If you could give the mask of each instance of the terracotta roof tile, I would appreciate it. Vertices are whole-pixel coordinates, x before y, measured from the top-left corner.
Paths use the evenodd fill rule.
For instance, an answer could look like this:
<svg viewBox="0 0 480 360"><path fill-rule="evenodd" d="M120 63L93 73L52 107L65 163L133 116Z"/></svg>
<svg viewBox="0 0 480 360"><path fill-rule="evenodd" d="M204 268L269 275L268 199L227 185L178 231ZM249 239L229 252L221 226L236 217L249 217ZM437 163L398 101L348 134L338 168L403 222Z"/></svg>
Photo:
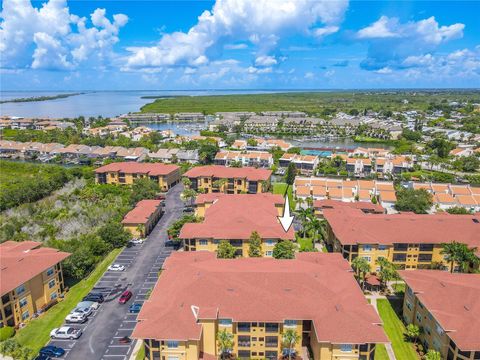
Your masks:
<svg viewBox="0 0 480 360"><path fill-rule="evenodd" d="M179 169L179 167L175 165L169 165L157 163L149 163L127 162L114 162L96 169L95 172L97 173L114 172L122 172L131 174L136 173L144 174L148 174L152 176L158 176L167 175Z"/></svg>
<svg viewBox="0 0 480 360"><path fill-rule="evenodd" d="M186 172L184 176L193 178L200 177L234 178L245 178L250 181L264 181L269 179L271 175L272 171L265 169L258 169L251 167L236 168L228 167L217 165L212 165L208 166L203 166L195 167Z"/></svg>
<svg viewBox="0 0 480 360"><path fill-rule="evenodd" d="M123 224L146 224L151 215L156 212L158 208L161 204L161 200L140 200L136 205L134 209L127 213L122 221Z"/></svg>

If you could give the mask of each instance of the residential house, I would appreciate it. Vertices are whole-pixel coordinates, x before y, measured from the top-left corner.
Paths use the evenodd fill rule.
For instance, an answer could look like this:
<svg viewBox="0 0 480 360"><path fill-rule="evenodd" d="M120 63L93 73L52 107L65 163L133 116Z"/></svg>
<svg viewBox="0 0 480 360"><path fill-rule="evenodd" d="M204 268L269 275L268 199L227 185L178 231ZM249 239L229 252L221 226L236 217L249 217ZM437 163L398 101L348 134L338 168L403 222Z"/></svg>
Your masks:
<svg viewBox="0 0 480 360"><path fill-rule="evenodd" d="M204 121L205 119L205 115L201 113L176 113L174 116L175 120L180 121L189 121L193 122L198 121Z"/></svg>
<svg viewBox="0 0 480 360"><path fill-rule="evenodd" d="M373 359L376 344L388 342L379 317L372 306L366 301L354 277L350 266L337 254L309 253L297 253L295 259L279 260L264 258L228 259L218 259L211 252L175 252L166 260L163 271L149 299L145 301L132 334L132 338L142 340L145 351L145 359L181 359L186 360L217 359L222 357L217 340L219 332L224 331L233 335L233 347L228 352L230 357L238 359L263 359L274 360L287 357L298 358L303 356L302 348L309 346L313 360L350 359ZM298 333L299 340L290 354L281 337L288 329ZM300 296L306 292L309 296Z"/></svg>
<svg viewBox="0 0 480 360"><path fill-rule="evenodd" d="M236 151L219 151L216 155L214 161L214 165L220 165L229 166L233 164L239 164L242 166L258 167L265 168L270 168L273 164L273 155L267 152L255 151L246 151L242 152Z"/></svg>
<svg viewBox="0 0 480 360"><path fill-rule="evenodd" d="M40 242L26 241L21 242L7 241L0 244L0 294L1 298L0 305L0 327L7 326L17 326L28 321L38 313L56 303L65 291L61 262L71 255L56 249L43 247Z"/></svg>
<svg viewBox="0 0 480 360"><path fill-rule="evenodd" d="M405 282L406 286L403 304L403 319L408 324L414 324L423 330L420 334L420 341L424 346L426 350L431 349L439 352L442 359L453 360L475 360L480 358L480 274L461 274L430 270L419 270L414 272L400 271L400 275Z"/></svg>
<svg viewBox="0 0 480 360"><path fill-rule="evenodd" d="M279 166L284 168L288 167L290 163L293 163L299 174L306 175L312 175L314 172L316 167L318 166L319 160L318 156L308 155L302 155L296 154L284 153L279 160Z"/></svg>
<svg viewBox="0 0 480 360"><path fill-rule="evenodd" d="M175 165L169 165L157 163L116 162L100 167L95 170L96 182L98 184L133 184L135 179L148 178L158 183L159 189L165 192L180 181L180 168Z"/></svg>
<svg viewBox="0 0 480 360"><path fill-rule="evenodd" d="M203 166L195 167L187 171L183 176L189 179L192 183L191 188L196 191L208 193L215 192L222 192L232 194L248 193L253 194L267 192L270 185L271 171L266 169L260 169L249 167L237 168L213 165Z"/></svg>
<svg viewBox="0 0 480 360"><path fill-rule="evenodd" d="M240 257L248 257L249 239L254 230L258 233L261 239L261 248L263 256L272 257L273 249L278 240L294 240L294 232L292 227L286 233L277 218L283 214L284 198L280 195L274 195L269 193L252 195L242 194L233 195L220 193L200 194L196 200L196 215L204 219L199 223L188 223L183 226L178 237L183 240L185 251L216 251L219 243L223 240L229 241L236 249L236 255Z"/></svg>

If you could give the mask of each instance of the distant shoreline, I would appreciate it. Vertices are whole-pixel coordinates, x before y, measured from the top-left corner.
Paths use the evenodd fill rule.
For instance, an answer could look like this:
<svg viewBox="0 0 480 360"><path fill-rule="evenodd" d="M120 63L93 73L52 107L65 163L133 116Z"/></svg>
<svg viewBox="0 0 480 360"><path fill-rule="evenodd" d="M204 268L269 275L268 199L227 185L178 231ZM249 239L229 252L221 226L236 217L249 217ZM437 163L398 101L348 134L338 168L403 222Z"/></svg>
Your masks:
<svg viewBox="0 0 480 360"><path fill-rule="evenodd" d="M73 96L84 94L85 93L70 93L66 94L59 94L51 96L40 96L36 97L36 96L25 98L17 98L6 100L4 100L0 101L0 104L9 103L31 102L47 101L52 100L70 97Z"/></svg>

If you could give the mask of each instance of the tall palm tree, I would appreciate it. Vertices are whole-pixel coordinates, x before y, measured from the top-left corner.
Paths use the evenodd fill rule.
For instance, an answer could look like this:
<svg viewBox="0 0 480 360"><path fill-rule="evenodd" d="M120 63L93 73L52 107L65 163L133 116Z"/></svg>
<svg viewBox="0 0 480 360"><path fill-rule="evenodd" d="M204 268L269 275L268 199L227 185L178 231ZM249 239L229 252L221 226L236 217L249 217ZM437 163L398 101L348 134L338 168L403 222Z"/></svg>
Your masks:
<svg viewBox="0 0 480 360"><path fill-rule="evenodd" d="M370 265L366 259L362 257L356 257L352 262L352 267L356 272L358 277L361 282L361 286L363 290L366 274L371 271L370 270Z"/></svg>
<svg viewBox="0 0 480 360"><path fill-rule="evenodd" d="M476 248L471 249L465 244L454 241L450 243L441 243L442 249L441 254L445 255L445 260L450 263L450 273L451 271L453 274L455 263L459 265L461 273L467 270L469 263L477 263L478 259L475 254Z"/></svg>
<svg viewBox="0 0 480 360"><path fill-rule="evenodd" d="M296 345L298 344L300 340L300 336L298 334L295 329L288 329L283 333L282 338L282 343L284 347L288 349L288 359L291 360L291 357Z"/></svg>
<svg viewBox="0 0 480 360"><path fill-rule="evenodd" d="M220 353L220 355L221 359L225 359L226 355L230 354L233 348L234 344L234 335L226 330L225 328L217 333L217 341Z"/></svg>

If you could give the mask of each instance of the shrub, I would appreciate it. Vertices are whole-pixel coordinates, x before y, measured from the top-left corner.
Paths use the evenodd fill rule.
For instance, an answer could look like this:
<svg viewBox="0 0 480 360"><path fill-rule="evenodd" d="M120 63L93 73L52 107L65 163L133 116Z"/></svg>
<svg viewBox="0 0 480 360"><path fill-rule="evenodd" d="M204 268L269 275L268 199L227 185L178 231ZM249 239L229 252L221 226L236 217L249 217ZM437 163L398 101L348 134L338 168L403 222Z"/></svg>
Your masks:
<svg viewBox="0 0 480 360"><path fill-rule="evenodd" d="M5 327L0 328L0 341L4 341L10 338L15 334L15 330L14 328L9 326L5 326Z"/></svg>

